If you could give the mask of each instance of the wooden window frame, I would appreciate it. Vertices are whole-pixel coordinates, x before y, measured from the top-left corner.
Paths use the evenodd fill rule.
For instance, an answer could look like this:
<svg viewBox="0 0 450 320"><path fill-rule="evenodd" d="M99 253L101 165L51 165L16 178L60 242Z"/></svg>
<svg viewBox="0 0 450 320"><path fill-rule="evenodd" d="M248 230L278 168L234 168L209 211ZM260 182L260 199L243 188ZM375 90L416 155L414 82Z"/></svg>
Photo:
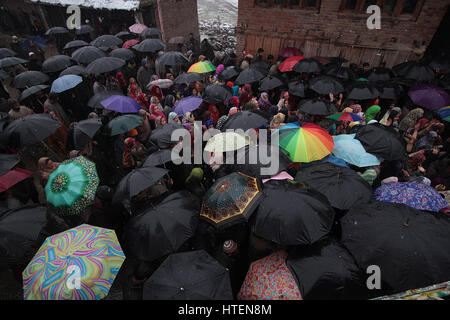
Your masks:
<svg viewBox="0 0 450 320"><path fill-rule="evenodd" d="M318 11L319 11L321 4L321 0L316 0L316 6L312 7L306 7L307 0L299 0L299 5L292 5L290 4L290 0L284 0L283 4L275 4L275 0L267 0L267 2L263 4L258 2L258 0L254 0L254 7L267 8L284 8L296 10Z"/></svg>
<svg viewBox="0 0 450 320"><path fill-rule="evenodd" d="M407 0L398 0L394 9L391 13L386 12L382 12L382 15L386 15L394 17L407 17L417 19L423 7L425 0L418 0L415 10L412 14L402 13L405 4ZM342 0L339 8L339 12L345 13L362 14L367 14L364 10L364 5L366 0L357 0L356 6L354 10L346 9L346 5L348 0ZM381 9L383 5L383 0L377 0L377 4Z"/></svg>

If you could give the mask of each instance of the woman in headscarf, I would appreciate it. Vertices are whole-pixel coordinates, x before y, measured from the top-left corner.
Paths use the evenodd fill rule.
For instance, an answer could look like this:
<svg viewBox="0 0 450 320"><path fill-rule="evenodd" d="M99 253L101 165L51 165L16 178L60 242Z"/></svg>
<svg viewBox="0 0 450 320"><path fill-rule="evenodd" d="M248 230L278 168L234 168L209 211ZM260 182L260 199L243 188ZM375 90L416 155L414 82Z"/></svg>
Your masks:
<svg viewBox="0 0 450 320"><path fill-rule="evenodd" d="M416 108L409 112L403 119L399 124L399 130L405 132L409 129L415 126L415 125L420 118L422 118L423 114L424 114L424 110L420 108Z"/></svg>
<svg viewBox="0 0 450 320"><path fill-rule="evenodd" d="M205 123L206 129L214 129L215 127L215 123L211 120L207 120Z"/></svg>
<svg viewBox="0 0 450 320"><path fill-rule="evenodd" d="M233 96L233 97L229 99L229 103L232 107L239 108L239 98L237 96Z"/></svg>
<svg viewBox="0 0 450 320"><path fill-rule="evenodd" d="M175 112L171 112L169 113L168 122L169 124L174 123L179 123L179 120L178 116Z"/></svg>
<svg viewBox="0 0 450 320"><path fill-rule="evenodd" d="M174 96L169 94L170 95L167 95L164 101L164 106L163 111L166 116L171 112L172 112L173 107L175 103L175 98Z"/></svg>
<svg viewBox="0 0 450 320"><path fill-rule="evenodd" d="M212 119L214 123L217 123L218 119L219 121L220 114L216 106L217 105L211 104L208 106L208 110L211 114L211 121Z"/></svg>
<svg viewBox="0 0 450 320"><path fill-rule="evenodd" d="M366 123L368 123L373 120L376 120L377 115L380 113L381 109L381 107L377 105L373 105L367 109L365 113L365 119Z"/></svg>
<svg viewBox="0 0 450 320"><path fill-rule="evenodd" d="M239 102L240 105L242 106L249 102L252 98L251 85L249 84L245 84L243 87L240 97Z"/></svg>
<svg viewBox="0 0 450 320"><path fill-rule="evenodd" d="M162 91L161 90L158 86L154 85L154 87L153 85L150 91L150 95L153 97L154 96L158 97L159 100L160 98L160 101L163 97Z"/></svg>
<svg viewBox="0 0 450 320"><path fill-rule="evenodd" d="M142 92L135 79L134 78L130 78L130 83L128 89L128 96L129 96L135 100L137 100L137 98Z"/></svg>
<svg viewBox="0 0 450 320"><path fill-rule="evenodd" d="M154 119L155 125L156 128L160 127L166 124L167 124L167 120L166 120L165 116L160 116Z"/></svg>
<svg viewBox="0 0 450 320"><path fill-rule="evenodd" d="M361 117L365 116L364 115L363 111L362 113L362 108L360 104L354 104L349 107L354 111L351 111Z"/></svg>
<svg viewBox="0 0 450 320"><path fill-rule="evenodd" d="M36 189L38 193L39 203L46 203L46 197L44 189L48 181L50 174L57 169L60 163L54 162L48 157L41 157L38 161L38 169L35 173L33 181Z"/></svg>
<svg viewBox="0 0 450 320"><path fill-rule="evenodd" d="M139 134L138 139L139 141L143 142L147 141L151 131L150 120L150 114L146 111L142 109L138 111L138 114L143 118L143 122L141 126L138 129Z"/></svg>
<svg viewBox="0 0 450 320"><path fill-rule="evenodd" d="M401 112L401 108L397 107L394 107L388 110L380 121L380 123L386 126L391 126L395 128L398 128L399 123L398 123L400 116Z"/></svg>
<svg viewBox="0 0 450 320"><path fill-rule="evenodd" d="M262 110L267 112L270 108L272 105L269 100L269 96L268 93L264 92L262 92L258 101L259 108Z"/></svg>
<svg viewBox="0 0 450 320"><path fill-rule="evenodd" d="M153 120L159 117L163 117L166 121L167 119L165 115L161 109L157 104L152 103L150 106L150 120Z"/></svg>
<svg viewBox="0 0 450 320"><path fill-rule="evenodd" d="M141 93L137 98L137 101L145 111L148 111L150 106L150 102L147 95L145 93Z"/></svg>

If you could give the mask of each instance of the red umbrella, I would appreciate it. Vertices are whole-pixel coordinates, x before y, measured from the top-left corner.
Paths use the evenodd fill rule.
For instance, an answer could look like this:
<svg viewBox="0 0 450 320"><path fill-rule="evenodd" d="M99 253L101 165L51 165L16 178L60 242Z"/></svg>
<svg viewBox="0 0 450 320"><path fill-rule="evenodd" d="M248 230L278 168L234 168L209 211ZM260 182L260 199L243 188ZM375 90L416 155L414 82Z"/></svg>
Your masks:
<svg viewBox="0 0 450 320"><path fill-rule="evenodd" d="M292 71L293 67L301 60L305 58L302 56L293 56L289 58L288 58L281 63L278 67L278 69L282 72L287 72Z"/></svg>
<svg viewBox="0 0 450 320"><path fill-rule="evenodd" d="M32 171L27 170L19 168L15 168L0 176L0 192L3 192L7 190L16 184L25 179L30 177L33 173Z"/></svg>
<svg viewBox="0 0 450 320"><path fill-rule="evenodd" d="M280 56L287 58L294 56L302 56L303 54L299 49L291 47L287 47L289 48L284 48L280 50L279 55Z"/></svg>
<svg viewBox="0 0 450 320"><path fill-rule="evenodd" d="M123 45L122 44L122 48L126 48L128 49L133 46L140 42L140 40L138 39L130 39L132 40L125 41Z"/></svg>

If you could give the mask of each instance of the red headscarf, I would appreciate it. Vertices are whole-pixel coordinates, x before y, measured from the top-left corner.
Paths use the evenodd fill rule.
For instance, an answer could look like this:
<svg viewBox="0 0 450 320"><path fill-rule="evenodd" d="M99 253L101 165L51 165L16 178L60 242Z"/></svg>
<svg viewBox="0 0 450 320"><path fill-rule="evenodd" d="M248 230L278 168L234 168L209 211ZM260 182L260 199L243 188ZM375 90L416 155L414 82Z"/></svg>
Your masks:
<svg viewBox="0 0 450 320"><path fill-rule="evenodd" d="M120 87L125 88L127 87L127 83L124 77L124 74L122 72L118 72L116 75L116 79L118 82L120 86Z"/></svg>
<svg viewBox="0 0 450 320"><path fill-rule="evenodd" d="M161 101L162 97L162 94L161 89L157 86L153 86L150 91L151 96L155 96L159 98Z"/></svg>
<svg viewBox="0 0 450 320"><path fill-rule="evenodd" d="M229 101L232 106L238 108L239 108L239 98L237 96L233 96Z"/></svg>
<svg viewBox="0 0 450 320"><path fill-rule="evenodd" d="M214 104L210 104L208 107L209 112L210 110L212 121L215 123L217 123L219 118L220 117L219 112L217 108Z"/></svg>
<svg viewBox="0 0 450 320"><path fill-rule="evenodd" d="M129 96L134 99L137 100L137 96L138 96L140 92L139 88L136 84L132 84L129 89L130 93L129 91Z"/></svg>
<svg viewBox="0 0 450 320"><path fill-rule="evenodd" d="M251 90L251 85L249 84L245 84L243 87L239 102L239 103L241 106L244 105L252 99Z"/></svg>
<svg viewBox="0 0 450 320"><path fill-rule="evenodd" d="M143 93L142 93L137 97L137 101L141 106L141 107L147 111L149 110L150 103L149 100L146 100L147 95Z"/></svg>

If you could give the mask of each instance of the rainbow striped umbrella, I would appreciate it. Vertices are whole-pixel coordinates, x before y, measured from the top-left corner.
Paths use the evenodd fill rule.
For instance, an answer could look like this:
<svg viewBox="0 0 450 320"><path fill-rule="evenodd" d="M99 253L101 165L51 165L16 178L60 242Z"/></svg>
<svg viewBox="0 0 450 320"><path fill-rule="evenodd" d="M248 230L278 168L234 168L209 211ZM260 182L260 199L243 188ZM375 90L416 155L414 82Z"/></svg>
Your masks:
<svg viewBox="0 0 450 320"><path fill-rule="evenodd" d="M340 112L342 113L337 113L326 117L337 121L347 121L352 122L359 121L363 121L363 119L359 116L353 113L345 112Z"/></svg>
<svg viewBox="0 0 450 320"><path fill-rule="evenodd" d="M114 230L105 229L84 224L58 234L48 237L23 272L24 300L99 300L106 297L123 262L125 257Z"/></svg>
<svg viewBox="0 0 450 320"><path fill-rule="evenodd" d="M334 147L334 142L332 136L326 131L317 125L310 123L304 123L300 126L298 123L286 125L275 131L272 136L279 134L279 146L289 153L290 157L293 162L299 162L308 163L314 161L320 160L330 154Z"/></svg>
<svg viewBox="0 0 450 320"><path fill-rule="evenodd" d="M211 72L216 70L216 69L212 63L208 61L201 61L192 65L187 72L195 72L200 74L207 73Z"/></svg>
<svg viewBox="0 0 450 320"><path fill-rule="evenodd" d="M439 116L445 121L450 122L450 106L449 106L441 108L437 111L436 111Z"/></svg>

